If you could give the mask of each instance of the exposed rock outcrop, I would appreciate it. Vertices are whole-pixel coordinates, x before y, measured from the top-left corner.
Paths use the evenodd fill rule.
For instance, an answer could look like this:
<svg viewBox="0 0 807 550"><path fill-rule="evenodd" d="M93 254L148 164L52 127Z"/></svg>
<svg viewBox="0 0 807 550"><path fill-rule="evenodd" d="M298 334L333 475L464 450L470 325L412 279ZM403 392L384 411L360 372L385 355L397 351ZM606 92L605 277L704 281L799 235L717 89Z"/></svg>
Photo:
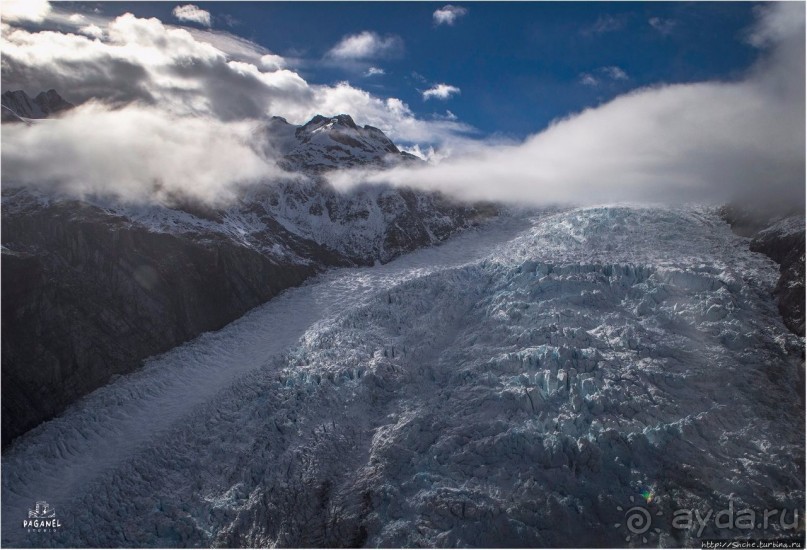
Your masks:
<svg viewBox="0 0 807 550"><path fill-rule="evenodd" d="M751 238L750 245L751 250L765 254L780 265L780 277L774 290L774 295L785 325L794 333L801 336L805 336L805 220L804 213L761 210L733 205L722 207L720 213L736 233Z"/></svg>
<svg viewBox="0 0 807 550"><path fill-rule="evenodd" d="M774 290L780 312L787 327L796 334L805 336L805 220L803 216L791 216L764 229L756 234L750 244L751 250L765 254L780 264L780 278Z"/></svg>

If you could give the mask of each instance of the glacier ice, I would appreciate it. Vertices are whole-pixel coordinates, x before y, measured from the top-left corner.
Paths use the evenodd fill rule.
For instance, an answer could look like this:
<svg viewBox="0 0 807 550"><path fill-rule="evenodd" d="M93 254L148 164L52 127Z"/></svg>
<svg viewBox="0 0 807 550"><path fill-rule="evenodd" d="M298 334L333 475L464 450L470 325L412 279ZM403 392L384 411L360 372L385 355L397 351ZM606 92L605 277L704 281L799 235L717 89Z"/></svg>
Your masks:
<svg viewBox="0 0 807 550"><path fill-rule="evenodd" d="M653 544L668 546L697 544L697 532L671 528L673 510L804 508L804 460L803 341L785 329L770 295L778 274L774 263L754 252L708 209L612 206L539 213L515 213L478 230L379 267L334 271L283 295L223 329L156 358L143 371L118 379L15 443L3 456L3 544L26 546L625 546L622 510L645 488L655 493ZM42 498L55 505L65 527L53 534L28 534L19 527L25 508ZM728 532L709 524L701 536L724 537Z"/></svg>

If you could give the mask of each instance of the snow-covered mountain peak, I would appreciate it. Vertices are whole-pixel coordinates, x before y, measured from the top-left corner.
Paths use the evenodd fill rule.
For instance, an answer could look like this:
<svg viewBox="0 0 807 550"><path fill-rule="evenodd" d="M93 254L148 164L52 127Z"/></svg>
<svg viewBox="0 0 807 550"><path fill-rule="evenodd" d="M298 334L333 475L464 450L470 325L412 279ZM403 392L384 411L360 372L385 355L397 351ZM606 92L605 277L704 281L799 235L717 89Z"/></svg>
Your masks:
<svg viewBox="0 0 807 550"><path fill-rule="evenodd" d="M390 166L402 161L410 161L416 159L411 155L401 152L383 131L375 127L367 125L362 127L356 124L352 117L346 113L328 117L319 114L303 125L297 126L290 124L283 117L273 117L264 122L256 133L264 151L268 154L282 157L278 164L289 170L295 171L320 172L333 169L367 165L382 166Z"/></svg>
<svg viewBox="0 0 807 550"><path fill-rule="evenodd" d="M342 127L358 130L359 128L356 124L351 116L346 114L341 114L330 117L326 117L318 114L314 116L311 120L302 126L301 130L309 132L314 132L323 129L330 129Z"/></svg>
<svg viewBox="0 0 807 550"><path fill-rule="evenodd" d="M325 138L324 143L328 140L350 147L356 148L369 152L383 151L388 153L399 154L399 150L394 144L381 130L367 125L362 128L357 125L350 115L342 114L328 118L321 115L317 115L304 125L297 129L296 134L305 144L321 137Z"/></svg>

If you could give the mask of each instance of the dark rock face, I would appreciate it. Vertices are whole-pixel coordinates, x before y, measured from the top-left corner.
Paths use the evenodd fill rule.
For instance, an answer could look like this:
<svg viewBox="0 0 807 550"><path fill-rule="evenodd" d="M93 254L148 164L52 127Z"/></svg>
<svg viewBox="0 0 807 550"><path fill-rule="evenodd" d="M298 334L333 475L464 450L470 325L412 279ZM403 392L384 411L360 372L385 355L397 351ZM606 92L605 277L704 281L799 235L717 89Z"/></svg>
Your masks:
<svg viewBox="0 0 807 550"><path fill-rule="evenodd" d="M729 223L737 234L751 238L750 250L765 254L780 265L780 276L774 291L780 313L786 326L794 333L801 336L805 336L805 219L803 213L762 210L729 205L722 208L720 214Z"/></svg>
<svg viewBox="0 0 807 550"><path fill-rule="evenodd" d="M776 224L757 233L751 242L750 247L752 251L761 252L780 264L780 277L774 291L778 303L778 307L786 326L794 333L801 336L805 336L805 234L804 217L794 220L800 229L793 227L790 231L781 224Z"/></svg>
<svg viewBox="0 0 807 550"><path fill-rule="evenodd" d="M165 351L206 331L216 330L290 286L295 286L320 269L319 265L284 265L256 251L221 238L198 239L152 232L85 205L67 204L30 211L25 215L3 215L2 224L5 252L2 256L2 426L3 444L56 414L78 398L107 382L113 375L129 372L139 366L141 359Z"/></svg>
<svg viewBox="0 0 807 550"><path fill-rule="evenodd" d="M34 102L38 105L46 117L58 113L71 109L75 106L63 99L54 89L51 89L46 92L41 92L34 98Z"/></svg>

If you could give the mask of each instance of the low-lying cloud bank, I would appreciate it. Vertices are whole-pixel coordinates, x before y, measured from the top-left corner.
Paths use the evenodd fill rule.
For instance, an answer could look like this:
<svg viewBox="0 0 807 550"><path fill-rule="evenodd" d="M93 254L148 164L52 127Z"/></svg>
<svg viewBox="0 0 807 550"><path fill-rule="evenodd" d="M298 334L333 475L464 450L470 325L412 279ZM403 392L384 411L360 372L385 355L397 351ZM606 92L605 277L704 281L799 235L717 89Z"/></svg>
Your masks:
<svg viewBox="0 0 807 550"><path fill-rule="evenodd" d="M343 172L332 175L332 183L341 188L368 183L382 183L441 191L464 199L505 201L518 204L579 203L589 204L619 201L684 202L738 200L803 205L805 189L805 114L804 3L778 3L760 8L758 24L748 34L749 43L766 48L759 61L742 81L669 85L636 91L558 122L519 145L495 147L449 158L438 164L419 168L400 168L385 172Z"/></svg>
<svg viewBox="0 0 807 550"><path fill-rule="evenodd" d="M171 115L159 109L135 104L112 110L104 105L92 102L73 109L61 118L40 120L29 126L24 124L3 125L2 146L3 186L24 183L74 196L107 196L126 202L151 202L166 204L187 200L202 201L210 205L224 204L236 198L241 187L260 180L283 177L283 172L257 154L249 144L254 125L248 122L224 122L208 117L192 117Z"/></svg>

